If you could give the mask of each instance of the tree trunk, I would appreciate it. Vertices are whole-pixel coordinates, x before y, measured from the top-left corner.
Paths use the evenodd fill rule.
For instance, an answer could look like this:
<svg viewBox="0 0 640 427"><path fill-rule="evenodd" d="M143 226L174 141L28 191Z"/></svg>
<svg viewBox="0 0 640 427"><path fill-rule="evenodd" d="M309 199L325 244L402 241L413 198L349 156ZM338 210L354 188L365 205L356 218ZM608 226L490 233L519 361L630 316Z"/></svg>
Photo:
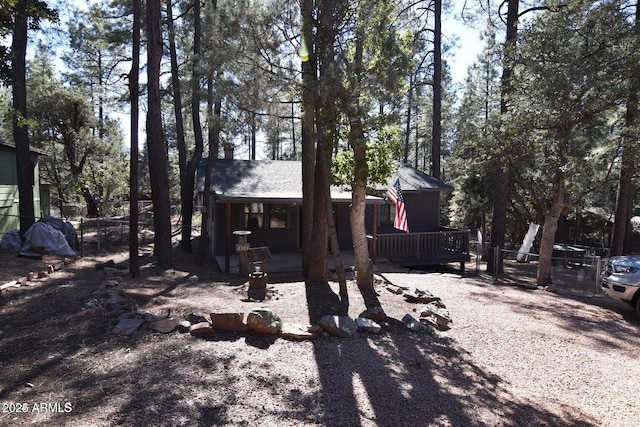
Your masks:
<svg viewBox="0 0 640 427"><path fill-rule="evenodd" d="M206 165L203 195L203 207L200 240L196 260L197 265L203 265L208 244L209 224L212 217L211 206L211 194L210 189L213 166L213 162L217 157L217 152L219 145L221 126L220 127L221 117L221 103L218 90L213 96L213 79L209 78L208 83L209 100L215 99L212 106L208 101L209 117L209 153Z"/></svg>
<svg viewBox="0 0 640 427"><path fill-rule="evenodd" d="M195 178L197 168L202 158L204 142L200 117L200 99L201 55L201 13L200 0L194 0L194 43L193 50L194 54L192 76L192 98L191 109L194 133L195 146L192 157L187 164L185 180L185 192L182 196L183 209L182 214L183 228L187 228L189 235L187 241L182 240L182 251L191 252L191 247L190 243L191 237L192 219L194 211L194 200Z"/></svg>
<svg viewBox="0 0 640 427"><path fill-rule="evenodd" d="M631 252L631 245L632 233L631 220L633 204L633 176L635 169L635 165L630 151L633 141L629 141L625 138L622 150L622 165L619 180L612 240L611 247L611 256L622 255Z"/></svg>
<svg viewBox="0 0 640 427"><path fill-rule="evenodd" d="M492 273L501 273L503 269L503 263L501 251L504 247L506 228L506 218L509 184L508 166L505 159L506 154L503 150L496 156L495 177L491 231L491 250L489 254L488 271ZM517 38L517 31L519 0L508 0L506 31L504 50L504 56L503 73L501 79L501 114L505 114L508 109L507 101L510 88L510 83L513 65L515 60L515 49ZM497 250L498 260L495 259L496 254L493 250Z"/></svg>
<svg viewBox="0 0 640 427"><path fill-rule="evenodd" d="M354 175L354 179L352 187L352 204L350 214L350 221L353 243L355 262L357 277L356 283L360 289L373 289L373 264L370 259L366 234L365 218L366 202L366 188L368 172L366 157L366 142L361 121L358 116L350 122L350 142L353 148L355 165Z"/></svg>
<svg viewBox="0 0 640 427"><path fill-rule="evenodd" d="M625 125L625 129L622 141L622 163L619 180L613 234L611 246L611 255L621 255L632 252L632 233L631 218L633 206L633 177L635 170L634 151L637 138L637 133L634 129L638 122L639 113L638 108L640 88L640 67L636 64L632 69L630 80L630 87L627 99ZM640 4L636 3L636 12L634 28L635 39L640 39Z"/></svg>
<svg viewBox="0 0 640 427"><path fill-rule="evenodd" d="M15 7L15 16L12 46L12 89L13 107L15 111L13 122L13 135L16 147L16 160L18 180L20 227L20 231L23 236L35 221L34 196L33 190L34 180L34 168L31 162L27 124L23 121L27 118L26 68L28 5L26 0L18 0Z"/></svg>
<svg viewBox="0 0 640 427"><path fill-rule="evenodd" d="M540 247L540 255L537 273L537 286L547 286L552 284L551 275L553 247L555 242L555 236L557 229L559 220L565 206L565 176L561 172L555 182L555 196L550 207L545 216L542 233Z"/></svg>
<svg viewBox="0 0 640 427"><path fill-rule="evenodd" d="M170 212L169 181L167 147L163 138L161 108L161 98L159 78L162 53L162 44L161 21L160 0L149 0L147 4L147 29L148 51L147 55L148 77L148 108L146 126L150 176L154 217L154 253L156 257L158 267L162 269L168 269L172 267L171 222Z"/></svg>
<svg viewBox="0 0 640 427"><path fill-rule="evenodd" d="M313 261L314 256L311 243L313 239L314 186L315 164L315 133L316 73L312 23L314 18L313 9L314 0L301 0L301 6L303 43L305 43L310 55L308 61L302 62L302 185L303 192L302 223L303 267L303 276L306 280L309 276L308 270Z"/></svg>
<svg viewBox="0 0 640 427"><path fill-rule="evenodd" d="M314 189L312 239L305 244L309 247L311 257L307 270L307 281L312 282L328 283L328 278L328 212L331 212L330 185L330 168L329 163L333 141L334 121L336 105L336 100L332 93L334 87L332 66L335 60L333 48L334 34L334 9L335 5L331 2L324 2L319 4L318 17L318 31L316 35L316 42L319 71L318 83L313 92L315 120L317 135L315 154Z"/></svg>
<svg viewBox="0 0 640 427"><path fill-rule="evenodd" d="M327 204L328 213L327 214L329 239L333 257L336 274L339 285L339 294L343 303L348 303L348 291L347 289L345 272L341 254L337 232L333 215L333 208L332 204Z"/></svg>
<svg viewBox="0 0 640 427"><path fill-rule="evenodd" d="M331 208L329 172L326 129L321 128L316 150L316 160L314 182L314 203L312 239L307 244L310 248L312 255L307 268L308 281L318 283L328 283L328 214Z"/></svg>
<svg viewBox="0 0 640 427"><path fill-rule="evenodd" d="M356 99L353 106L347 105L346 110L349 121L349 141L354 154L354 177L352 187L352 201L350 219L357 276L357 284L360 289L373 289L373 264L369 257L368 245L366 237L365 217L366 203L366 192L368 176L368 169L366 147L367 143L362 122L363 112L358 100ZM365 36L363 26L358 26L356 33L354 63L354 79L359 85L364 71L363 63L364 43Z"/></svg>
<svg viewBox="0 0 640 427"><path fill-rule="evenodd" d="M433 87L433 108L432 139L432 164L431 173L433 177L440 179L441 165L441 142L442 126L441 122L442 112L442 50L441 46L442 30L441 26L442 4L442 0L434 0L435 4L435 12L434 17L435 21L434 30L434 64Z"/></svg>
<svg viewBox="0 0 640 427"><path fill-rule="evenodd" d="M328 282L328 212L331 212L330 185L330 167L329 163L334 132L334 118L336 114L336 100L332 91L335 86L332 68L335 59L333 49L334 34L333 23L333 11L334 5L330 2L325 2L320 5L319 18L319 25L317 37L318 54L320 66L319 73L317 99L318 105L315 111L315 120L318 137L316 149L314 183L314 203L312 240L308 243L313 258L307 270L308 274L308 281L324 283Z"/></svg>
<svg viewBox="0 0 640 427"><path fill-rule="evenodd" d="M129 238L129 267L130 275L135 278L139 275L140 271L138 252L139 247L138 236L138 221L139 215L138 200L139 196L138 185L139 157L138 151L139 98L139 80L141 9L141 0L133 0L132 58L132 65L129 77L129 86L131 106L131 115L130 132L131 136L130 153L130 175L129 179L130 197Z"/></svg>
<svg viewBox="0 0 640 427"><path fill-rule="evenodd" d="M190 193L187 187L187 151L185 138L183 114L182 113L182 92L179 72L175 34L174 22L172 12L172 0L166 0L167 20L168 35L171 70L171 76L174 112L176 124L176 140L178 156L180 183L180 191L182 202L181 212L185 213L188 208L185 205L185 200L189 199ZM180 249L185 252L190 252L191 230L190 222L183 217L181 233L181 238Z"/></svg>
<svg viewBox="0 0 640 427"><path fill-rule="evenodd" d="M413 73L409 77L409 91L407 99L407 111L406 115L405 136L403 155L403 163L408 165L410 135L413 104L413 98L414 84Z"/></svg>

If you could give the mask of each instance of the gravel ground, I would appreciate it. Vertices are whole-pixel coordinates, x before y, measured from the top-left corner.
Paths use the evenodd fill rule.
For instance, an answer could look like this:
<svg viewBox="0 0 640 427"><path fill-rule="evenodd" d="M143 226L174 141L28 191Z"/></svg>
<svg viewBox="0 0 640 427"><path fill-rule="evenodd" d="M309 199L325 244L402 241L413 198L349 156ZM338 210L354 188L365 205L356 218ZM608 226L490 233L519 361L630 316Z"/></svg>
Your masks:
<svg viewBox="0 0 640 427"><path fill-rule="evenodd" d="M428 281L428 289L446 302L455 323L452 329L440 335L449 339L463 366L476 371L490 384L495 379L495 388L470 387L471 399L486 403L477 407L481 424L496 425L569 425L640 426L640 364L638 358L640 347L640 323L629 306L602 296L587 297L558 294L509 286L496 286L477 279L463 280L440 277ZM421 275L387 274L387 278L393 282L414 285L424 282ZM514 410L515 417L508 416Z"/></svg>
<svg viewBox="0 0 640 427"><path fill-rule="evenodd" d="M217 333L208 340L177 333L163 335L144 329L124 338L107 334L114 324L92 299L105 276L93 269L92 260L85 259L79 264L23 289L5 293L0 300L0 382L0 425L103 426L193 426L197 425L266 426L640 426L640 366L637 356L640 345L640 323L629 306L607 298L565 295L511 286L492 285L489 279L446 272L419 273L387 268L380 274L390 285L424 288L442 299L453 319L452 328L428 334L410 333L397 324L407 312L417 317L417 306L377 285L378 301L392 320L380 335L361 334L352 338L323 337L301 342L248 334ZM124 294L136 298L141 310L161 316L247 310L264 306L280 314L284 322L309 324L312 304L331 312L332 293L308 301L304 283L295 277L271 277L277 297L262 303L246 301L246 290L227 276L200 271L197 280L175 271L162 274L152 273L137 279L123 279ZM350 281L348 314L354 318L366 307L356 287ZM38 412L33 404L60 404ZM15 412L16 403L24 403L27 411Z"/></svg>

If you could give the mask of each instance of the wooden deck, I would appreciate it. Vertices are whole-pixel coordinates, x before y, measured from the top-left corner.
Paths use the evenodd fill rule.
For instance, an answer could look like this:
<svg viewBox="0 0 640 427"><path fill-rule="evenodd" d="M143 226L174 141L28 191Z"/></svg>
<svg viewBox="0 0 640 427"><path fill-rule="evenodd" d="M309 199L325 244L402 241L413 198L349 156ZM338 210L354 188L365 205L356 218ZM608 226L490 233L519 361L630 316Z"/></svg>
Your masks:
<svg viewBox="0 0 640 427"><path fill-rule="evenodd" d="M430 232L377 234L375 242L373 235L368 235L370 252L374 261L378 258L385 258L397 264L405 266L434 265L455 262L460 262L460 269L464 272L464 263L470 260L469 247L470 230L465 230L442 227L440 231Z"/></svg>

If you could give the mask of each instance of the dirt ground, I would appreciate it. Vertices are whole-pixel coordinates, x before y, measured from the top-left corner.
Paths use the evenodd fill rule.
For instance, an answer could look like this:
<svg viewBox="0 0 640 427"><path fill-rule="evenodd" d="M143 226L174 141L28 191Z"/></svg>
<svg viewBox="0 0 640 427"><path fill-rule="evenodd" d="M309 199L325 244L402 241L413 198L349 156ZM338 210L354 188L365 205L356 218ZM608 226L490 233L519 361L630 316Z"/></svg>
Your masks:
<svg viewBox="0 0 640 427"><path fill-rule="evenodd" d="M192 256L175 252L174 269L162 272L154 268L149 247L144 247L140 278L128 277L126 247L65 262L64 267L46 276L28 281L24 286L5 289L0 295L0 426L33 425L58 426L200 426L223 425L253 426L310 425L362 426L575 425L628 425L639 408L636 398L624 403L622 415L611 418L610 409L574 400L582 397L562 398L563 389L543 391L535 384L524 387L507 372L522 371L516 356L495 365L502 358L492 354L487 360L476 361L502 338L498 324L511 331L518 326L511 318L503 322L483 312L537 306L526 314L537 319L570 314L583 322L596 322L597 316L605 316L609 326L616 318L628 321L624 331L618 328L608 345L622 348L627 332L639 336L640 327L624 307L608 301L569 300L567 309L558 309L557 296L541 291L505 287L498 290L488 287L487 280L444 270L414 275L388 265L379 274L391 283L432 288L452 311L455 326L428 334L410 333L398 321L407 313L417 317L416 306L377 284L375 297L389 318L381 334L359 334L353 338L320 337L309 341L295 341L252 333L217 332L205 339L178 332L163 334L143 328L128 336L112 335L117 318L107 301L105 281L116 276L122 297L131 302L130 309L168 319L224 312L244 312L265 307L277 312L284 322L311 326L322 314L347 314L354 318L367 307L354 282L350 280L348 307L338 299L336 286L307 286L297 274L270 275L271 298L264 301L248 300L245 280L220 273L212 265L197 267ZM36 260L0 253L0 283L7 283L31 272L36 274L64 261L51 256ZM96 269L97 265L113 260L115 269ZM553 302L547 310L540 300Z"/></svg>

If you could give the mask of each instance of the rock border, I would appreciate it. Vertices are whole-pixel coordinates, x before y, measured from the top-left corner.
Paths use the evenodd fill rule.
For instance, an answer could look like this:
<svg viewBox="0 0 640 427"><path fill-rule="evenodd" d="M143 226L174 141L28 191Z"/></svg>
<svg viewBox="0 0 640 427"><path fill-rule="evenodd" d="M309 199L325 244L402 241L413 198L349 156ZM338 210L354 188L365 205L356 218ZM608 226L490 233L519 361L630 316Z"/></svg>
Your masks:
<svg viewBox="0 0 640 427"><path fill-rule="evenodd" d="M87 303L94 308L102 307L118 321L109 334L116 335L130 335L144 328L163 334L177 332L186 333L199 338L212 338L216 332L273 336L294 341L311 340L321 336L345 338L349 338L364 334L378 334L398 325L413 333L432 334L437 330L449 329L453 321L442 300L425 289L397 287L377 277L376 284L384 286L387 291L403 297L408 303L418 305L412 310L418 313L418 319L408 313L399 321L387 317L382 307L374 307L366 310L354 319L347 316L326 315L322 317L317 325L305 325L283 321L278 314L267 308L256 308L246 314L242 312L211 312L206 315L191 313L182 318L167 317L162 319L151 313L140 311L135 301L126 298L121 287L122 277L109 275L115 270L101 263L99 268L108 274L102 281L100 288L94 294L97 298Z"/></svg>

